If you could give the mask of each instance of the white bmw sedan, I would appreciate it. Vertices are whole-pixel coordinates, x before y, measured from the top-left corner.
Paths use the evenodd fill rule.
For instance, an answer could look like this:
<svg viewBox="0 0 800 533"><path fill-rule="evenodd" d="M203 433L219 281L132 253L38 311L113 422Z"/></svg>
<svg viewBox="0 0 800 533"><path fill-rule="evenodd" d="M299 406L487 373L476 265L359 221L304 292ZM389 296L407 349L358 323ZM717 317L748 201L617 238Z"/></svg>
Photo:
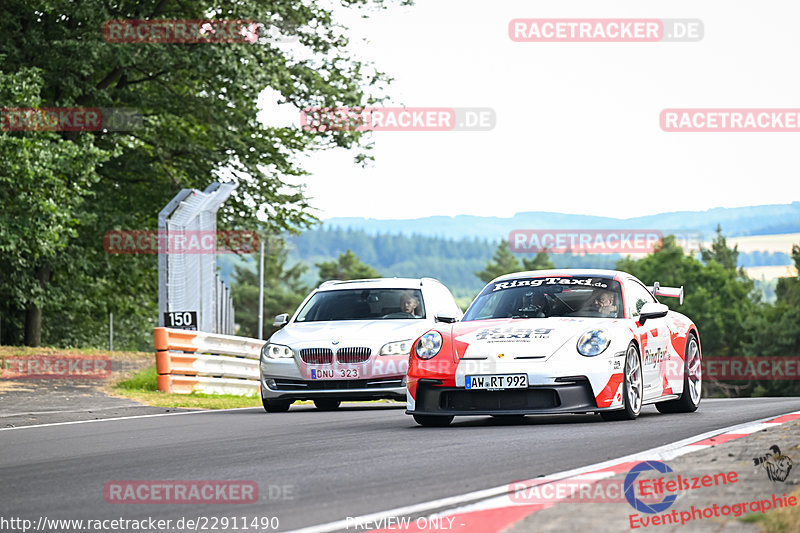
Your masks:
<svg viewBox="0 0 800 533"><path fill-rule="evenodd" d="M328 410L337 409L343 400L405 399L408 362L413 342L437 321L454 322L461 318L462 313L449 290L436 279L379 278L362 280L325 282L306 298L291 318L286 314L276 316L274 326L284 326L272 336L262 349L260 363L262 403L267 412L287 411L295 400L313 400L318 409Z"/></svg>

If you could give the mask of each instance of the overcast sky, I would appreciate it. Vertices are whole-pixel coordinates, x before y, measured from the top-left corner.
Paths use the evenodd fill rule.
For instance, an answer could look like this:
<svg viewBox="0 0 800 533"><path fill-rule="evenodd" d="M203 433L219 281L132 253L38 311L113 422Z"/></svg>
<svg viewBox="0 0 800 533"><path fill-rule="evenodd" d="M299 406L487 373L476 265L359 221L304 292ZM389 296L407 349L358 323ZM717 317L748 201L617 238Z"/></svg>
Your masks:
<svg viewBox="0 0 800 533"><path fill-rule="evenodd" d="M800 133L665 133L658 126L661 109L685 107L738 108L800 108L800 77L794 52L800 48L797 24L800 7L796 0L760 2L734 0L678 1L608 0L536 1L418 0L417 6L389 9L362 20L359 10L343 13L340 19L351 27L354 54L395 78L390 90L394 103L414 107L490 107L496 112L497 124L493 131L417 132L374 132L376 162L364 170L353 164L353 153L341 150L313 156L306 165L314 174L306 178L307 192L322 218L345 216L397 218L466 214L503 217L527 210L627 217L673 211L800 201ZM703 20L704 36L700 42L601 43L518 43L508 37L508 22L515 18L690 18ZM272 123L300 120L295 109L267 108Z"/></svg>

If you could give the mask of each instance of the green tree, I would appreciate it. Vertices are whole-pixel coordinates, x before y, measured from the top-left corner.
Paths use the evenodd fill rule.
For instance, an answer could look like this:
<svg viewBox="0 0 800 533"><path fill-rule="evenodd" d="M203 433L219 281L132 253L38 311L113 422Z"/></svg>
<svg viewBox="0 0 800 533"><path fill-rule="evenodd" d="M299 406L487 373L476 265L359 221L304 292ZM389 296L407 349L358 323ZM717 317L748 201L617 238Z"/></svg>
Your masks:
<svg viewBox="0 0 800 533"><path fill-rule="evenodd" d="M278 329L271 326L275 314L287 313L292 314L310 290L300 280L308 267L300 262L287 267L287 252L281 241L274 241L270 247L273 251L265 255L264 268L264 339L268 338ZM235 323L239 326L235 334L256 338L258 333L258 264L254 261L237 264L234 268L234 278L231 288L235 314Z"/></svg>
<svg viewBox="0 0 800 533"><path fill-rule="evenodd" d="M791 307L796 308L800 308L800 244L795 244L792 248L792 257L795 264L795 268L798 273L796 277L779 278L776 287L776 295L777 301L782 302Z"/></svg>
<svg viewBox="0 0 800 533"><path fill-rule="evenodd" d="M495 251L491 261L488 262L483 270L474 274L485 283L487 283L499 276L506 274L520 271L522 267L518 260L511 251L507 240L502 240Z"/></svg>
<svg viewBox="0 0 800 533"><path fill-rule="evenodd" d="M800 354L800 244L792 246L792 257L798 270L798 276L778 279L776 290L776 300L774 304L761 304L759 313L755 313L744 322L743 327L748 336L744 351L745 355L757 357L788 356L796 359ZM800 396L800 383L794 380L765 380L749 384L755 396Z"/></svg>
<svg viewBox="0 0 800 533"><path fill-rule="evenodd" d="M0 248L5 300L0 308L9 338L35 344L95 343L109 307L117 310L145 339L154 314L156 257L107 257L102 248L103 234L114 229L155 229L157 212L182 188L204 189L212 179L238 182L238 189L221 211L220 229L257 229L258 219L266 221L266 233L301 229L315 222L301 187L288 185L286 178L305 175L296 154L335 147L356 148L358 161L369 154L361 132L334 129L321 133L294 127L268 127L257 120L259 99L305 107L367 106L381 101L387 77L350 56L346 29L336 22L331 5L321 0L245 0L223 3L200 0L189 2L148 1L110 3L100 0L69 2L9 0L0 4L0 91L5 106L128 108L142 113L142 124L131 131L2 132L0 146L6 178L15 188L2 194L4 231ZM297 38L297 46L280 46L264 32L258 42L218 44L110 43L103 36L103 24L110 19L201 19L270 21L288 38ZM343 6L384 5L384 0L342 0ZM14 202L37 219L4 208Z"/></svg>
<svg viewBox="0 0 800 533"><path fill-rule="evenodd" d="M319 270L319 284L329 280L342 280L365 279L377 278L382 276L375 269L368 265L363 263L350 249L339 255L336 261L322 262L314 264Z"/></svg>
<svg viewBox="0 0 800 533"><path fill-rule="evenodd" d="M41 343L42 306L59 298L47 290L54 276L63 275L72 262L80 262L81 258L70 258L64 253L77 234L82 206L90 195L91 187L100 179L94 168L110 156L107 152L92 146L87 138L70 142L53 132L8 133L3 131L0 135L0 158L3 162L3 171L0 175L0 302L0 312L5 322L5 341L22 341L35 347ZM0 102L17 102L24 107L35 107L41 104L39 93L43 83L40 70L32 68L24 68L15 73L0 72Z"/></svg>
<svg viewBox="0 0 800 533"><path fill-rule="evenodd" d="M734 270L737 268L739 254L737 245L732 248L728 248L726 239L722 233L721 227L718 223L716 230L716 234L710 249L706 249L701 246L701 257L704 262L715 261L727 269Z"/></svg>
<svg viewBox="0 0 800 533"><path fill-rule="evenodd" d="M682 307L674 298L664 298L663 303L689 317L698 325L704 355L741 355L746 335L742 327L745 318L759 311L752 297L753 283L734 269L727 268L713 260L705 264L686 254L676 243L674 236L668 235L654 253L640 259L624 258L617 263L617 269L634 275L646 284L652 284L657 281L664 286L684 286L685 298Z"/></svg>
<svg viewBox="0 0 800 533"><path fill-rule="evenodd" d="M522 265L525 270L541 270L554 269L555 265L549 256L546 250L538 252L533 258L522 258Z"/></svg>

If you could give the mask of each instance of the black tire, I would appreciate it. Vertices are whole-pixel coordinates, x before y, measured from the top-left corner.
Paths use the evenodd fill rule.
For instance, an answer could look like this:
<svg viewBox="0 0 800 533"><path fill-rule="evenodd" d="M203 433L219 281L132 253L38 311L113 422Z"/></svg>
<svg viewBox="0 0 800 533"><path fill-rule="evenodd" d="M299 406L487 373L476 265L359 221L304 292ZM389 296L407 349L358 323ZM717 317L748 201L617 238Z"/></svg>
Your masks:
<svg viewBox="0 0 800 533"><path fill-rule="evenodd" d="M283 412L287 412L293 402L292 400L271 400L262 398L262 404L266 412L271 413Z"/></svg>
<svg viewBox="0 0 800 533"><path fill-rule="evenodd" d="M332 411L338 409L342 401L333 399L325 398L320 398L313 401L315 405L318 410L327 411Z"/></svg>
<svg viewBox="0 0 800 533"><path fill-rule="evenodd" d="M519 424L523 422L526 416L522 414L509 414L507 415L491 415L497 422L507 424Z"/></svg>
<svg viewBox="0 0 800 533"><path fill-rule="evenodd" d="M453 416L425 415L417 415L413 415L414 419L419 425L427 427L445 427L449 425L455 417Z"/></svg>
<svg viewBox="0 0 800 533"><path fill-rule="evenodd" d="M601 411L599 415L606 421L635 420L641 412L643 396L643 383L641 359L638 348L634 342L631 342L626 352L626 357L623 372L623 409L612 411Z"/></svg>
<svg viewBox="0 0 800 533"><path fill-rule="evenodd" d="M701 397L702 381L702 376L700 371L701 359L700 346L694 333L689 333L687 339L684 357L684 383L683 392L680 398L658 403L656 405L657 410L662 413L688 413L696 411L699 405Z"/></svg>

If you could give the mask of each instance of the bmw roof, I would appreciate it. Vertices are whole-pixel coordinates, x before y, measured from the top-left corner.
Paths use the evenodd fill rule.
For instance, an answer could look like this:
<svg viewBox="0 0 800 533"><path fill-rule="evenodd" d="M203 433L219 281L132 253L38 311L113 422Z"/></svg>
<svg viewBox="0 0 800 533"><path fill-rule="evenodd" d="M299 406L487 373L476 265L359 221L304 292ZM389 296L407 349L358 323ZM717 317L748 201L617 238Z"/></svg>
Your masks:
<svg viewBox="0 0 800 533"><path fill-rule="evenodd" d="M321 291L355 289L367 289L376 288L385 289L389 288L404 289L418 289L427 283L434 284L441 284L438 280L431 278L375 278L371 279L347 280L346 281L336 280L327 281L320 285L317 290Z"/></svg>

